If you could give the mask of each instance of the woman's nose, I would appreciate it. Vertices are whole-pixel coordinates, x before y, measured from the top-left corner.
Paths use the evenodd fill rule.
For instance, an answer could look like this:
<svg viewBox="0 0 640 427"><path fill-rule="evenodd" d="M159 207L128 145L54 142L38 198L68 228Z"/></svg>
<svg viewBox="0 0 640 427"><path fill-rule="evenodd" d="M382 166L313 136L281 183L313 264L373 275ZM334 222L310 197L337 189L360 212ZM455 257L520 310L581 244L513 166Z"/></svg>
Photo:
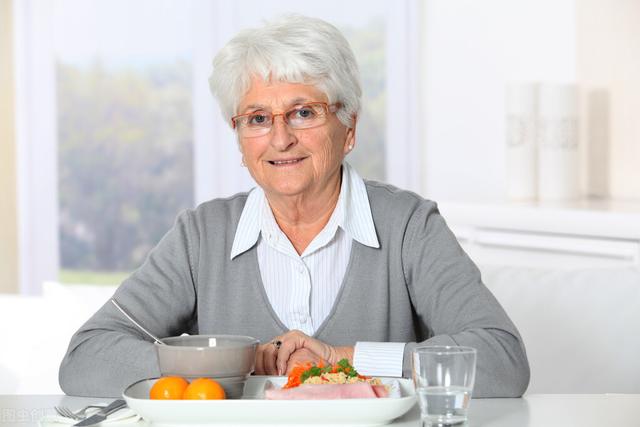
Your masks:
<svg viewBox="0 0 640 427"><path fill-rule="evenodd" d="M287 124L282 116L278 115L273 118L271 133L271 145L275 148L280 151L284 151L297 142L297 138L296 137Z"/></svg>

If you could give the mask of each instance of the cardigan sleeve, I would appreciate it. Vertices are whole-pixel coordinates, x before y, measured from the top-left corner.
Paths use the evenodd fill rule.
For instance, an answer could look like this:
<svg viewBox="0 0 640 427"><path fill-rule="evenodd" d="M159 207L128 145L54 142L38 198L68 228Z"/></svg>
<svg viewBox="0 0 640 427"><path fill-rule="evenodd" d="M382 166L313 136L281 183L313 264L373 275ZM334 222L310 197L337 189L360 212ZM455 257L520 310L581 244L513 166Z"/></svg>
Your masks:
<svg viewBox="0 0 640 427"><path fill-rule="evenodd" d="M476 266L463 250L441 216L435 203L424 200L413 213L407 226L402 252L404 273L419 326L425 333L427 339L420 343L408 343L405 348L403 371L406 377L410 375L411 365L411 352L418 344L470 346L477 349L477 361L476 380L473 392L473 397L518 397L524 393L528 385L530 373L524 345L515 326L497 300L482 282L480 272Z"/></svg>
<svg viewBox="0 0 640 427"><path fill-rule="evenodd" d="M126 386L141 379L160 375L156 352L152 340L130 323L111 303L107 301L73 336L59 369L59 383L64 392L71 395L111 397L120 396ZM174 226L151 252L141 267L120 285L114 295L117 302L157 337L165 337L193 331L196 317L196 287L195 266L197 262L197 235L191 232L189 211L179 215Z"/></svg>

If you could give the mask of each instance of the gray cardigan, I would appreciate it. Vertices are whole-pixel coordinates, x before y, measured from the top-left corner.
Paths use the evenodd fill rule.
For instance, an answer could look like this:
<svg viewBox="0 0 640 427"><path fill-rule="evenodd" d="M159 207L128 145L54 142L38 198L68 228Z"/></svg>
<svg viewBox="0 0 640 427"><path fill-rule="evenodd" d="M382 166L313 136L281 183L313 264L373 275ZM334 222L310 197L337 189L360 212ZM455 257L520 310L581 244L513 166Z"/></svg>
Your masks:
<svg viewBox="0 0 640 427"><path fill-rule="evenodd" d="M403 371L405 376L410 376L410 352L417 342L446 345L466 345L478 349L476 382L473 397L515 397L523 394L529 382L529 368L523 344L517 330L493 295L482 283L479 270L460 247L433 202L389 185L365 181L380 248L371 248L353 241L350 261L334 307L314 336L333 345L354 345L357 341L406 342ZM229 256L236 228L248 194L243 193L224 199L215 199L179 215L174 226L151 252L143 265L121 284L115 294L116 299L157 336L164 337L183 334L239 334L253 336L264 342L287 330L270 305L261 281L255 246L231 260ZM129 323L111 304L106 303L73 336L60 367L59 380L65 394L94 396L119 396L126 386L140 379L159 376L157 357L151 341Z"/></svg>

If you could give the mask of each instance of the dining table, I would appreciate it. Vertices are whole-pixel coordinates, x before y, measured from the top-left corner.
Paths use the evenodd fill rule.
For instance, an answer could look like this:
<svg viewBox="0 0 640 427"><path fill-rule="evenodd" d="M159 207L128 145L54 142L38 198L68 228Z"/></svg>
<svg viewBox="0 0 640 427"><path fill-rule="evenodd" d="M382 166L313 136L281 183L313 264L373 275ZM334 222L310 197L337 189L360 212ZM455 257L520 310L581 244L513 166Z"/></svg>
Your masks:
<svg viewBox="0 0 640 427"><path fill-rule="evenodd" d="M467 422L460 427L534 427L577 426L583 427L640 426L640 394L527 394L521 398L471 399ZM65 406L76 409L92 404L109 402L114 399L96 397L92 398L61 395L0 395L0 425L9 427L38 426L41 419L46 415L54 414L54 406ZM403 416L393 421L390 425L397 427L421 427L419 408L416 404ZM153 426L143 419L127 426ZM264 419L263 426L282 425ZM298 425L310 425L304 421ZM109 423L111 427L120 423ZM222 424L210 423L216 427ZM63 425L61 424L42 424L46 425Z"/></svg>

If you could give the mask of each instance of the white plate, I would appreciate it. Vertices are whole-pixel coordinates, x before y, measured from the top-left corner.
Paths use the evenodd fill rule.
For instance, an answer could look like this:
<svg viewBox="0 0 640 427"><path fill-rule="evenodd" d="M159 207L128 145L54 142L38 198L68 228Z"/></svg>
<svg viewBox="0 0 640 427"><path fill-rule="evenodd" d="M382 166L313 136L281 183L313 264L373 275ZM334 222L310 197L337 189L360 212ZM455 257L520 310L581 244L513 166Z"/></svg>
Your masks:
<svg viewBox="0 0 640 427"><path fill-rule="evenodd" d="M395 382L399 385L401 397L373 399L307 400L267 400L263 399L266 380L281 385L285 377L252 376L247 380L243 399L213 400L152 400L148 398L150 389L157 379L148 379L137 382L128 387L122 395L129 406L153 426L202 425L209 424L320 424L347 425L376 425L388 423L394 419L403 415L415 404L416 398L413 383L409 379L381 378L384 384Z"/></svg>

